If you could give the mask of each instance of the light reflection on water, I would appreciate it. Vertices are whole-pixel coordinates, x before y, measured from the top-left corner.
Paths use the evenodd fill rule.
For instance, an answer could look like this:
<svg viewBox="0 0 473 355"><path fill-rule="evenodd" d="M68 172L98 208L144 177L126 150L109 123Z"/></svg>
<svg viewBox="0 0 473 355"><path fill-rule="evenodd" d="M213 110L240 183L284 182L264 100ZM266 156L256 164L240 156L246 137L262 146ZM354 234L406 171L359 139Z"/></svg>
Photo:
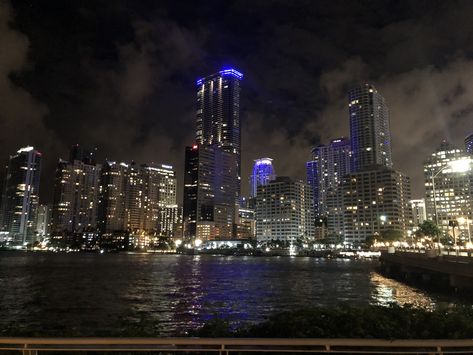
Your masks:
<svg viewBox="0 0 473 355"><path fill-rule="evenodd" d="M402 283L385 277L375 272L370 272L370 278L372 283L375 287L375 289L371 296L372 301L370 302L373 304L385 306L394 303L401 305L409 304L410 305L427 309L434 309L436 305L434 298L430 297L426 292L407 286Z"/></svg>
<svg viewBox="0 0 473 355"><path fill-rule="evenodd" d="M147 326L157 327L160 335L170 335L192 329L217 316L227 318L236 324L243 322L257 322L276 312L313 306L332 306L343 302L355 305L406 303L428 308L434 307L438 301L436 297L381 276L373 271L377 263L373 261L341 260L329 260L310 258L266 257L228 257L138 254L58 254L0 253L0 336L12 325L29 330L35 330L36 335L61 336L64 328L74 335L92 336L112 334L127 324L139 324L145 319Z"/></svg>

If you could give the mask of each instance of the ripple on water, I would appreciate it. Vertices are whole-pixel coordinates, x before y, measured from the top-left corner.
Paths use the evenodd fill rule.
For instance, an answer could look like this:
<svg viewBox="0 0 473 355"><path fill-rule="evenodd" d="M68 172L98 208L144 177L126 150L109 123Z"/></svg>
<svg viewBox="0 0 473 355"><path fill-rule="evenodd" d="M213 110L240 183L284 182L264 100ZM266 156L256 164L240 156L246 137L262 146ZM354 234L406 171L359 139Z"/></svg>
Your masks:
<svg viewBox="0 0 473 355"><path fill-rule="evenodd" d="M438 301L436 297L381 276L373 271L377 262L352 260L348 261L307 258L265 257L230 257L136 254L46 254L2 253L0 257L0 283L2 287L0 294L0 331L21 323L21 329L33 330L38 335L97 335L116 334L131 324L157 330L163 335L170 335L197 327L215 316L228 318L234 322L258 322L275 312L311 306L330 306L345 302L355 305L407 303L426 308L433 308Z"/></svg>

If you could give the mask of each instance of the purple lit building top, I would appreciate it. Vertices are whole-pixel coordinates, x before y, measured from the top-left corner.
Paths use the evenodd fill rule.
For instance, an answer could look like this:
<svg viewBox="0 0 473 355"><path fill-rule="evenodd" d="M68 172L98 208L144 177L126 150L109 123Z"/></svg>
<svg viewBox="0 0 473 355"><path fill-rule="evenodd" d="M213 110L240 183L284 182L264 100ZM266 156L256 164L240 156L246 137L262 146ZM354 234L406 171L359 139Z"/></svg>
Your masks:
<svg viewBox="0 0 473 355"><path fill-rule="evenodd" d="M250 178L250 189L251 197L256 197L257 191L257 187L268 184L268 183L276 178L274 167L273 167L271 158L262 158L256 160L254 165L252 174Z"/></svg>

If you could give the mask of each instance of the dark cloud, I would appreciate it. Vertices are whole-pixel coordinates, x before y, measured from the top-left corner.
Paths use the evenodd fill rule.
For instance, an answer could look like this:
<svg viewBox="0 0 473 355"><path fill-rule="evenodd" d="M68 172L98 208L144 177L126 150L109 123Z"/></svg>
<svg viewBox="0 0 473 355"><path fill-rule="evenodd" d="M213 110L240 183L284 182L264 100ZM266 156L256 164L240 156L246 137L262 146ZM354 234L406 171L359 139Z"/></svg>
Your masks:
<svg viewBox="0 0 473 355"><path fill-rule="evenodd" d="M12 2L13 9L3 0L0 9L0 140L3 149L0 158L4 160L22 144L34 144L45 152L42 199L50 201L52 176L57 158L67 155L67 147L74 143L97 146L102 159L166 162L175 165L182 177L184 146L193 141L195 97L194 79L232 64L244 72L242 99L243 141L243 177L249 175L252 160L264 156L274 157L278 174L304 177L304 163L310 156L310 147L336 136L348 135L346 89L357 81L372 81L385 97L390 108L395 166L413 177L416 196L422 193L422 161L444 137L459 145L466 134L472 131L473 99L473 28L470 24L473 3L466 1L325 1L207 2L131 1L66 2L57 0L30 2L25 0Z"/></svg>

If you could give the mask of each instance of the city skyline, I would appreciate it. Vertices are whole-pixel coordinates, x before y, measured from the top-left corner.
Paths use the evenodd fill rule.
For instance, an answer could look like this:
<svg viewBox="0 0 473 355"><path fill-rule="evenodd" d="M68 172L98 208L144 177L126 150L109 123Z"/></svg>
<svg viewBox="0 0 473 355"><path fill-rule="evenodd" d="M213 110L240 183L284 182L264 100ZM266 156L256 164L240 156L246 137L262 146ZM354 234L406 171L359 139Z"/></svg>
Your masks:
<svg viewBox="0 0 473 355"><path fill-rule="evenodd" d="M0 74L5 78L1 91L5 103L2 114L7 123L0 137L4 147L0 161L7 161L9 153L28 143L45 152L44 169L45 181L49 181L58 156L65 156L69 146L76 143L97 147L100 162L107 158L121 161L166 162L176 167L178 177L183 173L182 147L193 143L193 134L179 128L194 121L194 80L225 67L235 67L245 73L242 120L242 182L249 176L252 161L262 156L273 156L278 172L302 178L311 147L348 133L348 125L345 119L346 87L355 82L372 82L387 100L392 120L393 160L399 162L397 168L413 178L413 197L422 196L422 162L444 138L458 146L473 129L470 110L471 84L467 79L472 71L469 28L466 14L470 12L471 3L459 1L452 7L437 1L426 6L413 3L360 5L322 2L306 6L303 15L299 7L261 4L250 10L241 3L225 4L217 17L210 3L194 11L178 9L171 4L142 6L125 1L98 5L93 11L85 5L62 6L59 1L41 5L19 1L2 3L2 39L11 49ZM204 21L222 36L208 36L198 22ZM41 193L42 200L52 199L52 186L45 186ZM349 39L353 33L364 40L356 45ZM343 26L334 30L330 24L342 19ZM415 147L419 156L403 159ZM112 122L115 139L107 139ZM73 27L63 21L72 17L77 26ZM257 24L262 33L247 30ZM264 41L263 33L277 40ZM249 26L233 26L236 20ZM59 11L65 11L65 16L55 16ZM104 22L104 32L96 26ZM376 49L366 44L378 42ZM97 41L90 40L98 33Z"/></svg>

